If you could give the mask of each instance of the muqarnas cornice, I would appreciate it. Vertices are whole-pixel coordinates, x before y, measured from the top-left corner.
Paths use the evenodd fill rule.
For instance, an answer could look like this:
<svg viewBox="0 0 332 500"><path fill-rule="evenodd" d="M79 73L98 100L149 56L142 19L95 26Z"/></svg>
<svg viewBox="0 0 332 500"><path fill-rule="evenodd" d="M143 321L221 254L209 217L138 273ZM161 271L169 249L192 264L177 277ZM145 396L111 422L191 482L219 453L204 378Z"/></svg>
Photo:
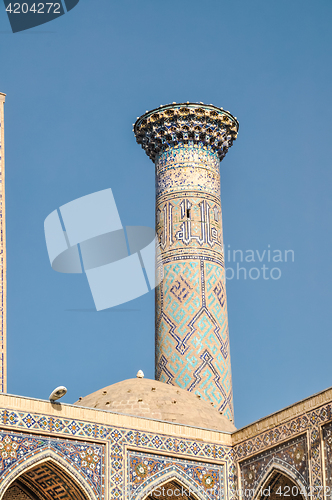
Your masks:
<svg viewBox="0 0 332 500"><path fill-rule="evenodd" d="M212 105L207 105L200 103L191 103L187 102L178 104L174 103L160 107L151 111L147 112L138 119L134 125L134 131L138 145L139 143L153 162L164 150L181 145L197 146L204 147L211 150L216 153L221 161L237 137L239 126L238 120L227 111Z"/></svg>

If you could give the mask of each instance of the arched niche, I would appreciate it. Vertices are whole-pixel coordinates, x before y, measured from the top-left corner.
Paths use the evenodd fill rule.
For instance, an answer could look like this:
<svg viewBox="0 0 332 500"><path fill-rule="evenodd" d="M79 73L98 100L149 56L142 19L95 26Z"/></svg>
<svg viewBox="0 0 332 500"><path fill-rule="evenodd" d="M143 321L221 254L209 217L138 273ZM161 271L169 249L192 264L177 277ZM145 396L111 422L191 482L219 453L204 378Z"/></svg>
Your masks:
<svg viewBox="0 0 332 500"><path fill-rule="evenodd" d="M83 478L78 478L78 473L73 471L71 466L52 454L47 455L28 462L23 469L21 468L17 473L13 472L10 479L6 481L6 485L1 488L0 495L1 500L86 500L94 500L95 497Z"/></svg>
<svg viewBox="0 0 332 500"><path fill-rule="evenodd" d="M182 471L176 470L171 470L163 476L156 479L146 484L140 492L134 496L135 500L209 500L212 498L216 498L214 488L204 488L203 486L199 486L194 482L192 481L190 477L183 475Z"/></svg>
<svg viewBox="0 0 332 500"><path fill-rule="evenodd" d="M200 500L201 498L194 493L190 487L191 486L186 485L181 481L177 479L171 479L166 482L160 484L156 484L153 488L145 498L145 500Z"/></svg>
<svg viewBox="0 0 332 500"><path fill-rule="evenodd" d="M255 500L307 500L307 494L305 486L295 478L292 475L289 471L285 472L283 469L277 468L272 468L267 474L265 478L256 492Z"/></svg>

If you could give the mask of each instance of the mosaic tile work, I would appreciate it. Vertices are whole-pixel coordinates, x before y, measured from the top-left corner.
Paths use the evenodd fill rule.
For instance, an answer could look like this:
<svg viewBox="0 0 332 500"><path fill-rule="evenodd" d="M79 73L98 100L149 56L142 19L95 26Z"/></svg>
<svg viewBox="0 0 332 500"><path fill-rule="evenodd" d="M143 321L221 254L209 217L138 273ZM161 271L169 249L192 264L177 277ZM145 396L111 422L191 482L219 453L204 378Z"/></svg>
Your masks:
<svg viewBox="0 0 332 500"><path fill-rule="evenodd" d="M177 146L162 153L156 160L157 179L156 192L157 197L173 192L182 191L187 189L208 192L218 198L220 197L220 187L219 160L216 154L211 150L196 146Z"/></svg>
<svg viewBox="0 0 332 500"><path fill-rule="evenodd" d="M261 485L267 471L271 471L273 467L279 467L290 472L307 490L309 486L309 466L306 440L306 436L303 435L298 438L287 442L277 447L272 448L241 463L241 481L243 492L243 497L248 499L252 497L251 492L256 490L259 485Z"/></svg>
<svg viewBox="0 0 332 500"><path fill-rule="evenodd" d="M108 474L107 481L109 481L109 498L113 499L125 500L126 482L125 467L127 448L134 448L146 453L161 453L170 454L175 457L182 456L184 460L212 461L220 467L224 467L224 488L225 500L235 500L235 469L233 452L230 446L217 445L188 439L149 432L141 432L134 429L117 428L101 425L91 424L77 420L63 419L31 413L0 410L0 425L10 429L9 433L13 435L15 428L21 434L23 430L38 432L52 432L52 441L56 440L58 435L63 443L67 438L72 437L67 443L73 443L74 436L76 445L80 444L79 439L82 439L84 447L88 445L83 438L96 439L102 439L105 443L109 441ZM0 469L0 484L4 473ZM42 437L41 441L49 439ZM17 462L13 462L12 469ZM39 438L35 437L37 443Z"/></svg>
<svg viewBox="0 0 332 500"><path fill-rule="evenodd" d="M233 405L224 264L221 209L219 164L237 135L238 123L229 113L213 106L186 103L177 105L168 105L147 113L137 120L134 129L137 140L156 165L156 229L161 249L161 255L157 262L157 273L162 280L156 291L156 379L193 392L214 405L228 418L233 421Z"/></svg>
<svg viewBox="0 0 332 500"><path fill-rule="evenodd" d="M157 490L160 485L165 483L166 478L177 479L186 487L190 488L190 492L198 494L203 499L224 499L224 473L223 466L215 465L156 455L129 451L127 458L127 464L128 478L127 483L130 487L128 494L128 500L133 498L137 499L145 497L148 491L152 493Z"/></svg>
<svg viewBox="0 0 332 500"><path fill-rule="evenodd" d="M125 476L127 449L133 449L149 455L163 454L178 458L180 454L184 461L192 462L196 460L202 463L207 460L224 467L225 475L224 489L225 499L236 500L236 489L259 482L260 478L264 478L271 465L271 460L289 472L302 483L309 484L312 492L311 499L323 499L323 482L320 429L323 425L323 436L325 444L325 459L326 485L331 483L331 452L332 404L328 403L315 410L311 410L244 441L233 448L224 446L148 432L142 432L132 429L117 428L68 419L58 419L45 415L4 410L0 411L0 426L8 428L8 432L3 431L1 436L12 435L33 438L36 446L32 451L38 453L38 441L42 443L49 438L24 435L22 431L42 432L50 428L53 435L51 441L59 441L58 451L64 452L62 447L71 444L93 447L96 445L87 443L83 438L100 439L110 444L108 475L110 491L109 498L124 500L129 476ZM21 459L17 454L17 449L8 443L8 447L5 453L16 453L16 458L10 466L13 470ZM236 462L238 462L241 470L240 484L236 483ZM2 468L0 472L0 483L6 471ZM310 456L310 469L308 465L308 456ZM22 441L18 443L24 448ZM168 468L165 462L162 466Z"/></svg>
<svg viewBox="0 0 332 500"><path fill-rule="evenodd" d="M322 500L324 496L322 466L321 425L332 420L332 404L329 403L315 410L309 411L286 422L281 425L276 425L271 429L258 435L251 439L246 440L234 447L235 460L240 462L241 471L243 464L247 463L245 459L260 454L266 450L275 446L285 441L292 439L300 434L306 433L306 446L310 454L310 474L308 479L308 471L303 475L308 484L310 484L310 495L311 499ZM261 475L263 475L266 468L261 470ZM240 487L244 488L242 482Z"/></svg>
<svg viewBox="0 0 332 500"><path fill-rule="evenodd" d="M5 170L4 147L4 110L5 94L0 93L0 392L7 392L6 353L6 291L7 287L6 280L6 241L5 218Z"/></svg>
<svg viewBox="0 0 332 500"><path fill-rule="evenodd" d="M227 493L225 497L230 499L234 497L235 490L234 483L234 475L235 467L233 461L233 456L231 448L229 447L196 442L192 440L175 438L164 435L155 435L151 433L146 433L117 429L112 436L114 441L111 446L111 461L112 465L111 488L115 498L122 498L122 493L124 490L124 484L123 469L124 471L125 446L130 447L141 448L152 451L165 452L175 457L179 454L197 459L205 459L223 461L226 469L225 478ZM165 464L172 462L176 463L176 459L163 457Z"/></svg>
<svg viewBox="0 0 332 500"><path fill-rule="evenodd" d="M323 427L324 452L326 487L326 492L329 497L332 493L332 422Z"/></svg>
<svg viewBox="0 0 332 500"><path fill-rule="evenodd" d="M197 255L197 251L206 256L212 256L223 264L223 246L220 199L208 194L202 198L202 194L196 191L190 192L187 190L180 195L172 193L159 199L156 211L156 230L164 257L174 254L178 255L177 250L185 250L187 254Z"/></svg>
<svg viewBox="0 0 332 500"><path fill-rule="evenodd" d="M103 439L107 437L108 432L107 428L100 425L93 424L72 420L50 417L52 416L42 416L38 414L19 412L4 409L0 411L0 425L5 426L14 426L18 428L43 432L59 433L70 436L79 437L85 437L97 439Z"/></svg>
<svg viewBox="0 0 332 500"><path fill-rule="evenodd" d="M21 464L25 463L27 459L41 455L45 451L50 450L62 458L75 468L79 474L83 476L92 489L97 498L101 499L104 498L104 487L103 480L105 461L104 447L100 445L82 442L63 440L57 438L53 439L45 437L29 435L11 432L0 431L0 465L1 483L11 473L14 467L19 468Z"/></svg>

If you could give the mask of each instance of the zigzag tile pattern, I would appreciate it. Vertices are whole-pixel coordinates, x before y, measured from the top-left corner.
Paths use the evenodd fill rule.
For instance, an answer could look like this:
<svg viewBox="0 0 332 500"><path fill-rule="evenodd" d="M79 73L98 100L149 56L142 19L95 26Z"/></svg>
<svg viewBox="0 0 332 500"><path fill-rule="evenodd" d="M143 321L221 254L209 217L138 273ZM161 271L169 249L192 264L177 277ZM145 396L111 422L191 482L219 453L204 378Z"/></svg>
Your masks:
<svg viewBox="0 0 332 500"><path fill-rule="evenodd" d="M225 282L220 191L220 181L219 164L237 137L238 121L228 112L215 106L187 102L187 103L167 105L146 113L137 120L134 126L135 138L155 164L156 170L156 228L162 253L157 262L157 275L162 281L156 292L156 379L192 391L218 408L228 419L233 420L233 406Z"/></svg>
<svg viewBox="0 0 332 500"><path fill-rule="evenodd" d="M180 144L178 146L164 151L156 160L157 190L156 227L161 249L161 257L158 263L158 271L162 277L162 282L156 291L156 379L194 392L202 398L209 401L229 418L233 419L232 389L224 263L220 193L219 159L212 149Z"/></svg>

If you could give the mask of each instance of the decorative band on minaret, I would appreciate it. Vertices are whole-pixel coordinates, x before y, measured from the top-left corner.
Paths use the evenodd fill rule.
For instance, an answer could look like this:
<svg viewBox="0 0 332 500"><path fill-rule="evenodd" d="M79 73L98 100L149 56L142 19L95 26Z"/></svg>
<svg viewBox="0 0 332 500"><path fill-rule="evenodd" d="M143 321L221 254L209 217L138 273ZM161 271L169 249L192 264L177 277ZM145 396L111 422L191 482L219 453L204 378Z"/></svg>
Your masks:
<svg viewBox="0 0 332 500"><path fill-rule="evenodd" d="M0 392L7 392L7 367L6 344L6 272L6 243L5 220L5 170L4 147L4 105L6 94L0 93Z"/></svg>
<svg viewBox="0 0 332 500"><path fill-rule="evenodd" d="M136 139L156 165L156 226L161 252L157 262L157 274L161 273L161 283L156 290L156 379L192 391L218 408L224 415L233 421L233 404L227 311L220 191L220 181L219 164L238 135L238 121L230 113L214 106L194 103L178 104L173 103L145 113L135 122L134 129Z"/></svg>

